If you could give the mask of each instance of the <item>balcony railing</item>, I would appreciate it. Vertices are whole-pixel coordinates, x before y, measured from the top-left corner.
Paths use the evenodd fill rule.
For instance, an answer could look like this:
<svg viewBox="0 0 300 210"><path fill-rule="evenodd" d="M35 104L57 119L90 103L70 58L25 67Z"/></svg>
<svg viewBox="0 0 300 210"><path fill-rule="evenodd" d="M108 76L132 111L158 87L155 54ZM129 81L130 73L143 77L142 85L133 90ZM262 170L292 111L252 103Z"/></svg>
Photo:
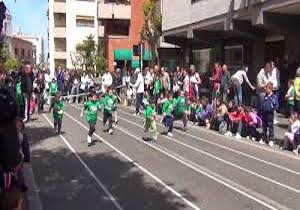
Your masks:
<svg viewBox="0 0 300 210"><path fill-rule="evenodd" d="M66 59L67 57L67 52L63 51L55 51L54 56L55 59Z"/></svg>
<svg viewBox="0 0 300 210"><path fill-rule="evenodd" d="M104 1L99 3L98 12L98 18L101 19L121 19L130 20L131 18L131 8L130 4L118 4L115 2L110 2L112 1L106 2L108 1Z"/></svg>

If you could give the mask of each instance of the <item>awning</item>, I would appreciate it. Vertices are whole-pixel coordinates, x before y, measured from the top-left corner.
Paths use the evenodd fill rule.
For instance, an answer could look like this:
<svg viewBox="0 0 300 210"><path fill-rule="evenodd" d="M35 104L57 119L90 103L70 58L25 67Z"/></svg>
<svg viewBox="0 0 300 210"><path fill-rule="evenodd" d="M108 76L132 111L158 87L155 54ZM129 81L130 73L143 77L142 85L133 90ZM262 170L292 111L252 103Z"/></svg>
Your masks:
<svg viewBox="0 0 300 210"><path fill-rule="evenodd" d="M132 60L131 65L132 68L135 69L140 67L140 61L138 60Z"/></svg>
<svg viewBox="0 0 300 210"><path fill-rule="evenodd" d="M116 49L114 52L114 60L118 61L119 60L132 60L132 50L128 49Z"/></svg>
<svg viewBox="0 0 300 210"><path fill-rule="evenodd" d="M149 50L145 50L143 54L143 60L148 61L152 60L152 52Z"/></svg>

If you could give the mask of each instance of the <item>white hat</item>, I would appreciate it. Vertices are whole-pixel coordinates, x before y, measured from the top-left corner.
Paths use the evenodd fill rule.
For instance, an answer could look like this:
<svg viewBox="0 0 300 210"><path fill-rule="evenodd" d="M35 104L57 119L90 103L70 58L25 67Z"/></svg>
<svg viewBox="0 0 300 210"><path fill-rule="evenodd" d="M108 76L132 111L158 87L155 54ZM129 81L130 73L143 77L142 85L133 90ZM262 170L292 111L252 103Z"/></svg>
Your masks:
<svg viewBox="0 0 300 210"><path fill-rule="evenodd" d="M140 68L136 68L135 71L136 72L140 72Z"/></svg>

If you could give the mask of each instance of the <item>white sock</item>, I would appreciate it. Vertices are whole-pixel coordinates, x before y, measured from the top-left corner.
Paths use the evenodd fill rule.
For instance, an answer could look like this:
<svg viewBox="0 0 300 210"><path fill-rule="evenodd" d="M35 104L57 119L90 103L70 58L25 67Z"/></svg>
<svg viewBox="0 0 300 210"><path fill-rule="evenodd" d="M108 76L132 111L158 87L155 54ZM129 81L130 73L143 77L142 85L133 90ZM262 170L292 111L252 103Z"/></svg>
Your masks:
<svg viewBox="0 0 300 210"><path fill-rule="evenodd" d="M87 136L87 143L90 144L91 144L92 140L91 142L91 137L89 136Z"/></svg>

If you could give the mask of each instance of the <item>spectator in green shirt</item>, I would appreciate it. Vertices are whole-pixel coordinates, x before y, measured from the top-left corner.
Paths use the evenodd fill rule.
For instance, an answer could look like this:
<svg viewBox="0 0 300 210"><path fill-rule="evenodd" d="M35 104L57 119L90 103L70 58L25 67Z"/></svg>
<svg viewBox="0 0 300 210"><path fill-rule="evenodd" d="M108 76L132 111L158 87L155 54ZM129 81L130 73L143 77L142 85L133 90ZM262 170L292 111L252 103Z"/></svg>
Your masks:
<svg viewBox="0 0 300 210"><path fill-rule="evenodd" d="M86 120L89 124L89 131L87 139L88 146L91 146L92 144L92 136L95 131L95 126L97 121L98 113L101 108L101 104L97 97L97 95L95 91L93 89L90 93L90 95L89 99L84 105L83 109L81 113L81 116L83 116L83 112L86 111Z"/></svg>
<svg viewBox="0 0 300 210"><path fill-rule="evenodd" d="M61 99L61 93L58 91L57 91L54 99L50 106L49 113L53 110L54 126L54 130L59 134L61 130L63 114L64 110L64 104L62 100Z"/></svg>

